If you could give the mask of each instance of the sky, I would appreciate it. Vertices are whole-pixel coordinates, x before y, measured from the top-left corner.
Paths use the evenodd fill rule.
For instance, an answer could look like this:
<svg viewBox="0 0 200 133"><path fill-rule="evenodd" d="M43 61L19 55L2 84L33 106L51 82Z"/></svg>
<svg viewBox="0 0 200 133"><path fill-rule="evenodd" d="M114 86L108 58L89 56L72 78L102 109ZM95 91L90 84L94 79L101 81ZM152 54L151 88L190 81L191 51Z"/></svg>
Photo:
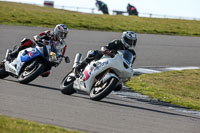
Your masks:
<svg viewBox="0 0 200 133"><path fill-rule="evenodd" d="M170 16L175 16L183 18L188 18L192 19L193 18L200 19L200 0L101 0L104 2L108 5L109 10L115 10L126 11L127 4L129 3L135 6L139 12L141 16L146 14L154 14ZM95 2L97 0L52 0L50 1L54 1L55 8L57 6L76 7L90 8L94 8L96 9ZM38 4L42 5L44 1L45 0L3 0L6 1L12 1L24 3ZM71 8L71 10L78 10L75 8ZM87 12L91 12L91 10L87 9L87 11L85 10ZM99 11L95 10L95 13Z"/></svg>

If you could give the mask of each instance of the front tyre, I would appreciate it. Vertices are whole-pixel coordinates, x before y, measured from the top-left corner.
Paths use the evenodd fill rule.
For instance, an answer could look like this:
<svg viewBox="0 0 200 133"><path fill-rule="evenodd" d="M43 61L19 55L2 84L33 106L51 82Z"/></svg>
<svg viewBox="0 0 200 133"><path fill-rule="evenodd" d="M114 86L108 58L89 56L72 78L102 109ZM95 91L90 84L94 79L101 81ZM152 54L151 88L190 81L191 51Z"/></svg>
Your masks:
<svg viewBox="0 0 200 133"><path fill-rule="evenodd" d="M5 71L5 68L3 64L4 63L0 64L0 79L1 79L5 78L9 76L8 72Z"/></svg>
<svg viewBox="0 0 200 133"><path fill-rule="evenodd" d="M60 85L61 90L61 94L62 93L66 95L71 95L77 91L73 88L73 83L75 79L75 77L74 76L70 76L71 72L69 73L68 73L62 81Z"/></svg>
<svg viewBox="0 0 200 133"><path fill-rule="evenodd" d="M18 79L18 83L19 82L23 84L26 84L32 81L38 77L42 72L43 74L44 68L45 70L45 65L40 63L36 61L33 61L31 64L25 67L23 72L19 75Z"/></svg>
<svg viewBox="0 0 200 133"><path fill-rule="evenodd" d="M97 85L95 84L90 93L90 99L97 101L98 101L110 94L115 87L118 81L117 79L113 77L114 78L110 78L112 79L106 81L106 82L99 85Z"/></svg>

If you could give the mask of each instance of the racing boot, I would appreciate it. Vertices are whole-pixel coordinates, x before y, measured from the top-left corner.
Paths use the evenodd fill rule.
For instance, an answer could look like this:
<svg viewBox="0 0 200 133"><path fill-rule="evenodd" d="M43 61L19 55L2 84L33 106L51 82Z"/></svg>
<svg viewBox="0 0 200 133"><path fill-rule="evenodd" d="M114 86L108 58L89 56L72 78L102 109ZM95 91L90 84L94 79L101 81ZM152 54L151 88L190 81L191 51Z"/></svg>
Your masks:
<svg viewBox="0 0 200 133"><path fill-rule="evenodd" d="M80 77L81 73L85 67L86 67L88 63L87 64L86 60L83 61L75 67L75 75L78 79Z"/></svg>
<svg viewBox="0 0 200 133"><path fill-rule="evenodd" d="M52 67L49 65L47 66L46 67L43 73L41 74L39 75L43 77L47 77L51 74L50 73Z"/></svg>
<svg viewBox="0 0 200 133"><path fill-rule="evenodd" d="M48 77L50 75L50 71L47 71L43 73L40 75L43 77Z"/></svg>
<svg viewBox="0 0 200 133"><path fill-rule="evenodd" d="M115 87L114 91L120 91L122 88L122 84L119 84L119 85Z"/></svg>
<svg viewBox="0 0 200 133"><path fill-rule="evenodd" d="M94 55L88 54L88 55L82 62L75 67L75 76L79 78L81 74L81 73L87 65L88 64L93 60L95 59L95 54L97 57L97 53L96 55L93 51L92 54Z"/></svg>

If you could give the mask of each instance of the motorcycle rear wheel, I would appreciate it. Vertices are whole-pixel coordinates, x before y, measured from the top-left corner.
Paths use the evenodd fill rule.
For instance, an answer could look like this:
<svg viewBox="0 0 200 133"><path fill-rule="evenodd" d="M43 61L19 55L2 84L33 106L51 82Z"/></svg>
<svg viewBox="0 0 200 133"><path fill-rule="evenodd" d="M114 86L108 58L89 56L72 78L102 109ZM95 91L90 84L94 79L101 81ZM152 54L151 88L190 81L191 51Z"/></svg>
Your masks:
<svg viewBox="0 0 200 133"><path fill-rule="evenodd" d="M75 77L71 76L68 75L72 72L68 73L62 81L60 85L61 91L61 93L67 95L71 95L77 91L73 88L73 83L75 79Z"/></svg>
<svg viewBox="0 0 200 133"><path fill-rule="evenodd" d="M95 84L90 93L90 99L95 100L93 101L98 101L102 99L111 93L112 91L115 87L118 81L117 79L113 77L114 78L110 78L112 79L106 81L103 85L102 83L102 86L97 86L96 88ZM101 91L97 91L99 87L101 87L103 88L99 90Z"/></svg>
<svg viewBox="0 0 200 133"><path fill-rule="evenodd" d="M39 63L35 63L37 64L33 66L35 67L30 70L26 70L26 69L28 66L25 67L23 72L19 75L18 80L19 83L26 84L32 81L38 77L44 70L45 69L45 65L38 62ZM34 63L34 62L35 61L31 62Z"/></svg>

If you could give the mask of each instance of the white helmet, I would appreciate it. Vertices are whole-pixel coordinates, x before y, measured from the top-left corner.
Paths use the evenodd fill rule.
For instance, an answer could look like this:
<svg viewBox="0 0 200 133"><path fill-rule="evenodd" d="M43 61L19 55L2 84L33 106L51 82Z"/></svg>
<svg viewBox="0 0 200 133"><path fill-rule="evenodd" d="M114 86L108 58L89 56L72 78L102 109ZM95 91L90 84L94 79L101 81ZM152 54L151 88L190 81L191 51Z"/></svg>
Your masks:
<svg viewBox="0 0 200 133"><path fill-rule="evenodd" d="M68 33L68 29L66 25L63 24L59 24L55 26L57 27L54 28L54 34L58 40L63 39L65 39L66 38Z"/></svg>
<svg viewBox="0 0 200 133"><path fill-rule="evenodd" d="M128 49L134 49L134 47L135 47L137 42L137 38L136 33L135 33L131 31L126 31L124 32L123 32L121 37L121 41L125 48L126 47Z"/></svg>

